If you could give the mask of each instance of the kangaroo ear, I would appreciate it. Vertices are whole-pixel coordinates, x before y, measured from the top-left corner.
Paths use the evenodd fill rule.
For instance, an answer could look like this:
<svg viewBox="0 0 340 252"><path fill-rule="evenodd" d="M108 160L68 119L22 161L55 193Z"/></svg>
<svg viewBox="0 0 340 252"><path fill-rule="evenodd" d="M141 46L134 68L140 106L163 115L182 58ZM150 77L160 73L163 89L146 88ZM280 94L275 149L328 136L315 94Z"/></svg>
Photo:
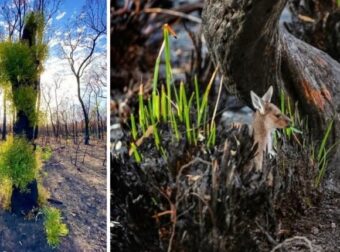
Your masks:
<svg viewBox="0 0 340 252"><path fill-rule="evenodd" d="M251 98L253 107L257 110L262 114L264 114L265 113L264 108L264 104L263 100L259 97L252 91L249 93L251 94Z"/></svg>
<svg viewBox="0 0 340 252"><path fill-rule="evenodd" d="M263 95L262 100L267 103L269 103L271 100L273 93L273 88L274 87L270 86L266 93Z"/></svg>

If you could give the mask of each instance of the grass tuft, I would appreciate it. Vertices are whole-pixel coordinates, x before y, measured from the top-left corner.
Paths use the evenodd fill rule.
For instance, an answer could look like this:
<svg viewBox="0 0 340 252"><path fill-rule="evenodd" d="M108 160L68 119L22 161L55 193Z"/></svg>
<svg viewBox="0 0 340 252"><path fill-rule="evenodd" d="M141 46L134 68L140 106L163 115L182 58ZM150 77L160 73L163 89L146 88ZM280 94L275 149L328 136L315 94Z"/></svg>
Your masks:
<svg viewBox="0 0 340 252"><path fill-rule="evenodd" d="M216 126L214 122L208 123L208 104L209 94L218 69L216 69L208 84L208 85L202 96L199 91L199 85L196 76L194 82L194 91L189 94L187 85L182 81L178 87L174 85L173 75L171 65L171 61L170 34L174 34L169 25L164 25L163 30L164 40L161 47L155 64L152 85L152 96L148 99L144 99L144 91L141 84L138 97L139 103L138 114L139 118L138 125L134 115L131 115L131 133L133 141L130 146L130 152L138 163L143 159L137 150L138 143L138 132L142 132L143 136L151 125L153 129L153 135L156 147L165 159L168 155L162 145L162 141L159 126L162 123L168 124L174 136L174 141L179 141L181 136L185 136L187 141L190 145L197 145L201 135L206 133L209 135L202 137L206 140L207 146L211 147L214 145L216 137ZM165 62L165 85L158 86L159 71L161 59L164 54ZM184 126L185 132L180 131ZM211 126L211 130L205 130L210 128Z"/></svg>
<svg viewBox="0 0 340 252"><path fill-rule="evenodd" d="M44 223L45 230L48 244L52 247L58 247L60 243L60 238L68 235L69 231L66 225L67 224L62 223L62 219L60 210L52 207L48 207L43 209L44 217L45 218Z"/></svg>

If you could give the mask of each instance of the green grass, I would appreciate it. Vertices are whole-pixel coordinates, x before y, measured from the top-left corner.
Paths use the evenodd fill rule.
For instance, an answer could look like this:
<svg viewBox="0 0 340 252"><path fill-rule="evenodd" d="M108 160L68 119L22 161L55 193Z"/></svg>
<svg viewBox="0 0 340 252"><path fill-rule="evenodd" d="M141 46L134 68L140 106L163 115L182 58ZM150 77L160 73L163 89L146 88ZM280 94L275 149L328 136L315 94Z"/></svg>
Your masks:
<svg viewBox="0 0 340 252"><path fill-rule="evenodd" d="M302 128L304 123L300 118L297 107L297 104L295 104L295 108L296 109L292 110L291 101L289 97L285 95L284 91L282 90L281 89L280 96L280 106L281 112L289 117L291 121L291 123L290 127L285 128L283 131L286 137L290 140L293 136L295 134L303 134Z"/></svg>
<svg viewBox="0 0 340 252"><path fill-rule="evenodd" d="M42 161L48 161L52 156L53 152L51 148L52 147L46 146L47 147L42 147L38 146L37 149L37 150L40 154L40 157Z"/></svg>
<svg viewBox="0 0 340 252"><path fill-rule="evenodd" d="M317 155L316 159L318 163L319 170L315 183L317 187L319 187L325 174L329 161L329 155L332 150L338 145L340 140L336 142L330 146L326 146L329 139L331 131L333 127L333 120L330 120L326 129L325 133L323 137L320 145L317 151ZM315 152L316 151L312 152L315 153Z"/></svg>
<svg viewBox="0 0 340 252"><path fill-rule="evenodd" d="M330 146L327 146L332 128L333 128L333 120L331 120L327 123L327 127L321 141L320 145L315 144L317 143L308 144L308 140L306 134L303 135L301 147L306 148L310 148L310 158L316 162L318 167L318 173L315 179L315 186L319 187L326 172L329 161L329 155L332 150L339 144L340 140ZM308 128L307 119L302 120L297 108L297 104L295 104L295 108L293 111L289 97L285 95L282 90L280 93L280 108L282 113L286 114L290 118L292 122L291 127L287 128L283 130L284 135L282 135L290 141L294 135L294 139L297 139L296 134L303 134L303 132L308 132Z"/></svg>
<svg viewBox="0 0 340 252"><path fill-rule="evenodd" d="M179 86L174 85L174 80L171 65L171 52L169 30L171 29L168 25L164 25L163 30L164 40L161 47L155 64L152 82L152 93L151 98L145 99L143 85L140 86L140 91L138 97L138 120L135 119L135 115L131 115L130 123L133 143L131 145L131 152L137 162L141 162L142 157L138 152L136 143L138 139L145 135L148 128L152 125L153 131L153 137L157 148L164 157L168 156L162 145L162 141L159 126L162 124L168 124L173 136L173 140L178 141L184 136L190 145L198 145L198 137L204 135L201 139L205 139L207 146L211 147L215 144L216 136L216 123L207 121L209 117L208 110L209 94L217 73L216 69L202 95L199 90L199 84L196 76L194 82L194 92L188 93L188 86L182 81ZM165 62L165 85L159 81L160 62L163 58ZM185 132L183 132L182 128L185 128Z"/></svg>
<svg viewBox="0 0 340 252"><path fill-rule="evenodd" d="M47 207L43 209L44 217L44 225L48 244L52 247L58 247L60 244L60 238L68 235L69 231L66 225L67 224L62 223L62 219L60 210L57 209L52 207Z"/></svg>

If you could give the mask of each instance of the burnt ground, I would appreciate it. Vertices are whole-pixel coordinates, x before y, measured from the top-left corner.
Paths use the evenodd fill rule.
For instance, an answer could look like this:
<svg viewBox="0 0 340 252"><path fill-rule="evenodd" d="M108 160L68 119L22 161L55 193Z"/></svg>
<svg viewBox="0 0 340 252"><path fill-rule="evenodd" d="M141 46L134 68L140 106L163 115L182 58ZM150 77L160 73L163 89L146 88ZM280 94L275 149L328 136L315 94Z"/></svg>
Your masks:
<svg viewBox="0 0 340 252"><path fill-rule="evenodd" d="M317 166L310 164L309 153L291 146L282 145L275 162L268 165L280 168L283 163L288 164L285 172L275 176L278 192L276 197L270 194L261 195L261 190L268 191L259 184L259 190L254 190L251 197L247 197L241 189L237 186L233 189L236 194L231 194L232 203L220 196L221 206L215 209L213 204L206 202L216 219L225 220L226 216L231 215L235 221L231 230L221 221L217 227L221 238L214 239L213 228L206 218L206 211L198 215L202 218L198 223L195 215L201 211L198 203L185 193L191 192L197 195L210 195L210 185L214 183L209 179L215 177L203 164L199 166L200 160L209 160L209 156L219 157L222 153L218 152L206 155L198 149L192 150L190 156L181 154L187 152L182 142L175 146L163 144L174 157L169 159L179 162L179 166L189 164L194 160L198 160L195 164L188 166L186 176L194 178L198 176L202 179L202 183L196 181L192 184L187 184L185 179L176 182L172 180L172 175L167 173L169 166L156 153L150 138L140 147L140 151L146 159L139 165L125 155L119 155L113 161L111 210L112 244L115 251L134 251L138 247L140 251L167 251L171 232L171 225L172 220L166 217L161 217L155 221L155 213L165 213L170 207L159 193L164 188L170 187L167 192L178 214L176 230L171 251L211 251L213 242L219 243L223 239L232 245L218 248L215 251L270 251L277 245L284 242L286 250L274 250L278 251L311 251L304 240L298 239L288 242L293 237L302 237L313 247L314 251L340 251L340 197L339 160L332 161L328 168L328 172L321 187L317 189L312 186ZM111 135L123 141L121 151L126 152L125 141L129 139L128 134L114 130ZM246 187L248 182L240 172L241 183ZM165 127L161 135L166 139L170 133ZM219 135L222 143L230 135L223 133ZM218 195L227 195L225 190L221 184ZM243 156L247 149L240 149L236 156ZM246 146L249 141L246 137L240 144ZM177 197L186 199L176 204ZM238 160L230 156L232 162L238 162ZM275 210L276 218L270 219ZM234 206L234 210L228 210L228 206ZM117 151L113 144L113 154ZM257 227L254 223L259 223L261 228Z"/></svg>
<svg viewBox="0 0 340 252"><path fill-rule="evenodd" d="M339 171L340 159L338 154L336 158L329 166L330 173L324 183L324 187L323 196L319 204L306 210L305 214L299 217L293 226L293 235L300 236L304 236L309 239L318 251L329 251L331 252L340 251L340 175L340 169Z"/></svg>
<svg viewBox="0 0 340 252"><path fill-rule="evenodd" d="M84 155L85 147L80 145L79 159L76 168L71 161L71 157L74 158L77 146L72 144L60 143L51 143L53 154L50 160L43 165L43 182L45 187L50 193L50 198L62 202L62 204L49 203L50 206L59 208L62 212L62 216L69 229L69 235L63 239L60 245L56 250L49 247L46 241L42 215L38 215L28 220L21 216L12 215L11 213L0 210L0 251L36 252L61 251L106 251L106 164L104 164L106 153L104 144L96 142L87 147L85 158Z"/></svg>

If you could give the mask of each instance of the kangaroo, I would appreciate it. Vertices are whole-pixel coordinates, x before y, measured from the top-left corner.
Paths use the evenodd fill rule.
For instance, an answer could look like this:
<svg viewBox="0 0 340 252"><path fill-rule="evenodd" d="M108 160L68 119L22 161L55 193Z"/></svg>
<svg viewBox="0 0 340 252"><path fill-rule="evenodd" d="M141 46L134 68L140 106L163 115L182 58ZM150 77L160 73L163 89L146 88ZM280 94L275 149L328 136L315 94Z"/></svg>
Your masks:
<svg viewBox="0 0 340 252"><path fill-rule="evenodd" d="M292 122L288 117L281 113L280 109L277 106L270 102L272 97L274 87L270 86L267 92L261 98L256 94L252 91L250 92L252 104L256 110L254 114L252 123L254 138L254 143L258 143L258 147L256 155L254 159L255 161L255 167L256 171L261 171L263 162L263 156L266 151L272 156L276 154L273 148L272 135L276 128L280 129L285 128Z"/></svg>

